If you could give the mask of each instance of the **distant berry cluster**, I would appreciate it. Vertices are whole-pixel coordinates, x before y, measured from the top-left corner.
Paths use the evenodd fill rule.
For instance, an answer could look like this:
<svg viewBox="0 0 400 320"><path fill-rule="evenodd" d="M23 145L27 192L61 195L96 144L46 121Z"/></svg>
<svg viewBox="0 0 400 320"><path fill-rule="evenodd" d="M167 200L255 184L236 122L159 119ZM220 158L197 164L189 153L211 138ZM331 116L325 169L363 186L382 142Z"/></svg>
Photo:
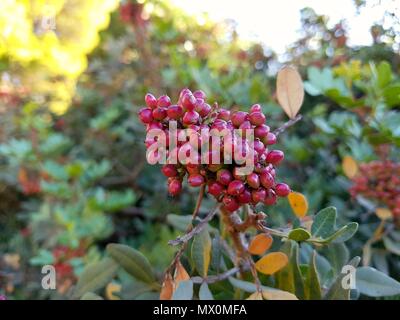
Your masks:
<svg viewBox="0 0 400 320"><path fill-rule="evenodd" d="M206 184L208 193L215 197L228 211L232 212L239 209L241 205L249 203L254 205L261 203L272 205L276 203L277 197L286 197L290 192L289 186L284 183L276 183L276 175L275 168L284 158L284 153L279 150L269 150L268 148L276 143L276 137L265 123L266 118L259 104L253 105L248 112L240 111L232 112L217 105L211 106L206 101L206 96L204 92L199 90L192 93L189 89L182 89L177 104L172 104L170 98L164 95L157 98L150 93L145 96L146 107L139 110L139 118L146 127L148 133L150 129L162 129L168 137L169 121L176 121L178 130L191 129L191 135L185 141L179 141L176 147L172 150L167 143L167 153L178 153L183 149L191 148L191 152L199 153L198 158L204 157L196 146L195 151L191 143L193 136L198 142L197 146L201 146L203 142L200 132L204 129L221 131L225 129L232 133L232 139L229 147L233 149L239 148L242 154L251 154L254 165L252 171L245 175L238 174L243 165L234 161L227 165L225 161L227 144L218 145L218 151L211 149L207 155L209 162L182 163L182 162L164 164L162 171L168 179L168 189L170 194L175 196L181 193L183 179L187 175L188 184L195 188ZM220 153L220 162L213 162L211 155L216 152ZM145 144L148 149L156 141L152 138L146 138ZM249 140L246 133L251 129L255 140Z"/></svg>
<svg viewBox="0 0 400 320"><path fill-rule="evenodd" d="M386 205L392 212L395 217L400 217L400 163L396 163L391 161L385 160L387 161L375 161L360 165L359 172L355 178L353 178L353 184L350 190L351 195L354 197L360 195Z"/></svg>

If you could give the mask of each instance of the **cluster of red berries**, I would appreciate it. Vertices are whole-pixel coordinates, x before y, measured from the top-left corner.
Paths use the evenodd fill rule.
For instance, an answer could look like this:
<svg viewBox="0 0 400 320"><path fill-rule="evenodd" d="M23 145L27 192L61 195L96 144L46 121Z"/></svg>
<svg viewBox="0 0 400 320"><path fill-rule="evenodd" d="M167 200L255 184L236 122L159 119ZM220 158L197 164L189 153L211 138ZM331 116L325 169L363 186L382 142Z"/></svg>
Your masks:
<svg viewBox="0 0 400 320"><path fill-rule="evenodd" d="M224 146L220 144L221 159L220 163L212 163L211 158L212 150L209 156L210 160L209 164L189 163L165 164L162 169L163 174L168 178L168 189L170 194L174 196L179 194L182 190L182 180L188 174L187 183L194 187L199 187L207 183L208 193L215 197L228 211L232 212L240 208L242 204L250 204L254 205L261 203L272 205L276 203L278 197L286 197L290 192L289 186L284 183L275 183L275 168L284 158L284 153L279 150L268 150L270 146L276 143L276 137L265 123L266 119L259 104L252 105L249 112L240 111L232 112L215 104L211 107L206 101L206 96L204 92L199 90L192 93L189 89L182 89L177 104L172 104L170 98L164 95L157 98L150 93L145 96L146 107L139 110L139 120L146 125L147 131L151 129L162 129L168 137L168 125L171 120L177 121L177 129L189 129L201 139L200 132L203 128L220 130L227 129L232 132L236 129L243 130L253 129L255 139L253 144L249 144L246 134L242 135L230 145L234 149L237 144L241 145L243 151L251 145L254 158L254 170L248 175L239 175L239 169L243 166L234 161L230 164L224 164ZM174 150L167 150L168 153L177 152L191 142L187 140L179 142ZM147 149L155 142L153 138L145 141Z"/></svg>
<svg viewBox="0 0 400 320"><path fill-rule="evenodd" d="M395 217L400 217L400 163L396 163L388 160L383 161L375 161L360 165L359 172L355 178L353 178L353 184L350 190L351 195L354 197L358 195L361 195L367 198L375 200L386 205L392 212Z"/></svg>

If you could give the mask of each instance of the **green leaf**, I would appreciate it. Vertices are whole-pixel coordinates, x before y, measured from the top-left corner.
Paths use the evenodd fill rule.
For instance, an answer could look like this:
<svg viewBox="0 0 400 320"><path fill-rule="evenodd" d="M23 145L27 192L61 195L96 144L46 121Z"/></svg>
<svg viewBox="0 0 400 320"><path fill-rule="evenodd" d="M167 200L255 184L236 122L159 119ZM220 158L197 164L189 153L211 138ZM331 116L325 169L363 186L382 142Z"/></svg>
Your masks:
<svg viewBox="0 0 400 320"><path fill-rule="evenodd" d="M334 234L324 240L327 242L339 243L344 242L350 239L357 231L358 227L358 223L354 222L351 222L341 228L334 233Z"/></svg>
<svg viewBox="0 0 400 320"><path fill-rule="evenodd" d="M383 237L383 241L386 248L386 249L392 253L400 256L400 244L393 241L388 237L386 236L387 237Z"/></svg>
<svg viewBox="0 0 400 320"><path fill-rule="evenodd" d="M386 86L391 82L392 78L392 76L391 67L389 63L385 61L383 61L378 65L377 70L377 83L380 88L384 88Z"/></svg>
<svg viewBox="0 0 400 320"><path fill-rule="evenodd" d="M192 215L183 215L185 216L173 214L168 214L167 217L167 222L172 226L178 230L181 231L186 231L189 225L192 221Z"/></svg>
<svg viewBox="0 0 400 320"><path fill-rule="evenodd" d="M304 299L304 282L299 266L299 246L297 242L290 240L285 242L280 251L286 254L289 259L289 263L281 270L276 274L277 286L281 290L293 293L300 299Z"/></svg>
<svg viewBox="0 0 400 320"><path fill-rule="evenodd" d="M151 283L155 282L155 277L152 270L152 266L144 255L138 251L126 245L120 244L109 244L106 249L110 256L127 272L135 278L142 281L146 283Z"/></svg>
<svg viewBox="0 0 400 320"><path fill-rule="evenodd" d="M361 267L357 268L356 275L356 285L358 290L363 294L373 297L391 296L400 294L400 283L394 279L379 271L373 268L369 267Z"/></svg>
<svg viewBox="0 0 400 320"><path fill-rule="evenodd" d="M193 297L193 283L191 280L187 280L185 281L181 281L178 286L174 293L173 292L172 300L191 300Z"/></svg>
<svg viewBox="0 0 400 320"><path fill-rule="evenodd" d="M206 284L205 282L201 284L199 291L199 299L202 300L214 300L213 296L209 288L207 282Z"/></svg>
<svg viewBox="0 0 400 320"><path fill-rule="evenodd" d="M86 293L95 291L105 286L114 276L118 268L118 266L115 261L109 258L105 258L98 262L88 265L84 270L79 279L73 294L73 298L78 298L82 296Z"/></svg>
<svg viewBox="0 0 400 320"><path fill-rule="evenodd" d="M311 228L311 232L313 236L314 237L318 237L325 238L331 235L335 230L336 224L336 220L337 212L335 207L328 207L324 209L323 209L317 213L315 217Z"/></svg>
<svg viewBox="0 0 400 320"><path fill-rule="evenodd" d="M306 230L301 228L297 228L290 231L288 235L288 238L295 241L300 242L308 240L311 236L311 234Z"/></svg>
<svg viewBox="0 0 400 320"><path fill-rule="evenodd" d="M204 229L202 232L195 236L193 241L191 250L191 254L195 267L198 272L202 277L206 277L208 272L209 267L211 258L211 248L212 244L210 236L208 230Z"/></svg>
<svg viewBox="0 0 400 320"><path fill-rule="evenodd" d="M347 276L350 276L346 273L340 273L335 279L334 281L327 292L324 297L324 300L349 300L350 298L350 291L352 290L343 287L342 283L343 279ZM349 260L348 265L352 266L355 268L357 267L360 261L360 257L355 257L350 262Z"/></svg>
<svg viewBox="0 0 400 320"><path fill-rule="evenodd" d="M102 297L96 294L91 292L88 292L86 293L82 296L80 300L105 300Z"/></svg>
<svg viewBox="0 0 400 320"><path fill-rule="evenodd" d="M321 288L317 270L316 267L316 251L314 250L309 263L308 272L305 281L305 298L308 300L320 300L322 296L321 293Z"/></svg>
<svg viewBox="0 0 400 320"><path fill-rule="evenodd" d="M331 265L334 271L335 276L336 275L340 273L343 267L349 259L349 252L345 244L343 243L339 243L337 244L329 244L325 249L327 259L328 258Z"/></svg>

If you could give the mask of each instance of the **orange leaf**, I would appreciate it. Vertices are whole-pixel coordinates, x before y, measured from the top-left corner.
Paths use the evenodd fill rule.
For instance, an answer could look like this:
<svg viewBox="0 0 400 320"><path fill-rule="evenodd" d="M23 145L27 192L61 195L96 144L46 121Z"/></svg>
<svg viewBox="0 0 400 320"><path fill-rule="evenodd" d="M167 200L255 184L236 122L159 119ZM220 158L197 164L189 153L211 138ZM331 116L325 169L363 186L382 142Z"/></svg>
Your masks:
<svg viewBox="0 0 400 320"><path fill-rule="evenodd" d="M296 216L300 218L304 217L307 213L308 209L308 202L305 196L302 194L298 192L291 192L288 196L288 200L293 212Z"/></svg>
<svg viewBox="0 0 400 320"><path fill-rule="evenodd" d="M109 300L120 300L120 298L119 297L115 295L115 293L119 293L121 290L121 285L114 283L110 282L106 287L106 298Z"/></svg>
<svg viewBox="0 0 400 320"><path fill-rule="evenodd" d="M167 273L164 278L160 294L160 300L171 300L173 293L174 282L170 273Z"/></svg>
<svg viewBox="0 0 400 320"><path fill-rule="evenodd" d="M303 83L300 75L296 69L290 66L286 66L280 70L277 76L277 85L276 92L278 101L282 108L285 112L291 119L295 118L303 102L304 96L304 92Z"/></svg>
<svg viewBox="0 0 400 320"><path fill-rule="evenodd" d="M350 156L345 156L343 159L342 164L342 168L345 175L350 179L354 178L357 175L358 171L358 165L356 161Z"/></svg>
<svg viewBox="0 0 400 320"><path fill-rule="evenodd" d="M267 275L272 275L286 266L288 262L288 258L285 253L279 252L274 252L266 255L256 262L255 265L256 269L260 272Z"/></svg>
<svg viewBox="0 0 400 320"><path fill-rule="evenodd" d="M261 293L257 291L255 292L250 295L249 296L246 300L263 300L263 296L262 293Z"/></svg>
<svg viewBox="0 0 400 320"><path fill-rule="evenodd" d="M377 208L375 211L376 215L382 220L387 220L393 217L392 211L386 208Z"/></svg>
<svg viewBox="0 0 400 320"><path fill-rule="evenodd" d="M189 275L183 266L180 261L177 261L175 271L175 276L174 278L176 287L178 287L178 286L181 281L185 281L190 279L190 277Z"/></svg>
<svg viewBox="0 0 400 320"><path fill-rule="evenodd" d="M251 254L256 255L261 255L271 247L273 240L271 236L264 233L263 233L256 235L252 240L249 246L248 250Z"/></svg>

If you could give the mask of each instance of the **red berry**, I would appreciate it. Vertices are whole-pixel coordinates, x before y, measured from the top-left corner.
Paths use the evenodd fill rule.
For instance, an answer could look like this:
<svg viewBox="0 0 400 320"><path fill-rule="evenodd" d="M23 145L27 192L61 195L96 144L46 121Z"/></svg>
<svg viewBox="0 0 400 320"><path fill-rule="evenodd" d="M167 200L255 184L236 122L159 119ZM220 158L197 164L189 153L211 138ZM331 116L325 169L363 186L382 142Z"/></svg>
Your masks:
<svg viewBox="0 0 400 320"><path fill-rule="evenodd" d="M226 169L220 169L217 173L217 181L223 185L229 185L229 184L233 179L232 175L230 171Z"/></svg>
<svg viewBox="0 0 400 320"><path fill-rule="evenodd" d="M147 93L145 97L145 101L146 105L150 108L154 108L157 107L157 100L154 95L153 95L149 93Z"/></svg>
<svg viewBox="0 0 400 320"><path fill-rule="evenodd" d="M243 122L247 120L248 116L248 112L238 111L231 115L231 119L232 123L235 127L239 127Z"/></svg>
<svg viewBox="0 0 400 320"><path fill-rule="evenodd" d="M229 183L228 188L227 190L228 194L233 195L238 195L244 191L245 187L243 182L239 180L234 180Z"/></svg>
<svg viewBox="0 0 400 320"><path fill-rule="evenodd" d="M230 111L226 109L221 108L218 113L218 119L223 119L221 120L229 121L230 119Z"/></svg>
<svg viewBox="0 0 400 320"><path fill-rule="evenodd" d="M272 145L276 143L277 139L275 135L271 132L269 132L263 139L262 137L262 142L266 145Z"/></svg>
<svg viewBox="0 0 400 320"><path fill-rule="evenodd" d="M178 173L175 166L171 164L167 164L163 166L162 169L163 174L167 177L173 177L177 176Z"/></svg>
<svg viewBox="0 0 400 320"><path fill-rule="evenodd" d="M139 118L142 123L147 124L151 123L153 120L152 110L149 108L143 108L139 110Z"/></svg>
<svg viewBox="0 0 400 320"><path fill-rule="evenodd" d="M196 98L190 93L185 93L183 96L181 101L182 105L186 110L190 111L194 110L196 102Z"/></svg>
<svg viewBox="0 0 400 320"><path fill-rule="evenodd" d="M264 188L271 188L274 184L275 182L273 177L268 171L264 170L264 171L260 173L260 181Z"/></svg>
<svg viewBox="0 0 400 320"><path fill-rule="evenodd" d="M224 204L224 208L231 212L233 212L239 209L240 205L235 198L227 195L225 195L222 200L223 204Z"/></svg>
<svg viewBox="0 0 400 320"><path fill-rule="evenodd" d="M251 192L246 188L242 193L237 196L237 199L239 203L243 204L250 203L251 201Z"/></svg>
<svg viewBox="0 0 400 320"><path fill-rule="evenodd" d="M256 126L260 126L260 125L264 124L266 119L263 113L259 112L254 112L249 114L249 119L251 123L252 124Z"/></svg>
<svg viewBox="0 0 400 320"><path fill-rule="evenodd" d="M199 98L205 100L206 98L206 94L201 90L197 90L193 92L193 95L197 98Z"/></svg>
<svg viewBox="0 0 400 320"><path fill-rule="evenodd" d="M163 95L158 98L158 101L157 106L159 107L163 107L163 108L167 107L171 105L171 101L169 97L167 95Z"/></svg>
<svg viewBox="0 0 400 320"><path fill-rule="evenodd" d="M201 186L204 182L204 177L202 175L198 174L193 174L188 177L188 182L192 187L196 187Z"/></svg>
<svg viewBox="0 0 400 320"><path fill-rule="evenodd" d="M199 120L200 117L198 113L197 112L192 110L193 111L188 111L184 114L183 119L182 121L184 125L197 124Z"/></svg>
<svg viewBox="0 0 400 320"><path fill-rule="evenodd" d="M269 152L268 153L266 159L267 162L275 165L279 164L284 158L284 153L280 150L273 150Z"/></svg>
<svg viewBox="0 0 400 320"><path fill-rule="evenodd" d="M250 187L254 189L258 189L260 186L260 181L259 176L258 174L253 172L247 176L247 182Z"/></svg>
<svg viewBox="0 0 400 320"><path fill-rule="evenodd" d="M168 107L167 111L167 115L170 119L177 120L181 118L183 114L183 108L179 105L172 105Z"/></svg>
<svg viewBox="0 0 400 320"><path fill-rule="evenodd" d="M210 113L212 108L211 107L209 104L205 103L201 106L201 109L200 110L196 110L200 115L201 117L205 117Z"/></svg>
<svg viewBox="0 0 400 320"><path fill-rule="evenodd" d="M260 138L260 139L263 138L267 136L270 130L269 126L262 124L263 125L258 126L254 129L254 133L255 137Z"/></svg>
<svg viewBox="0 0 400 320"><path fill-rule="evenodd" d="M172 179L168 186L168 190L171 195L174 196L178 195L182 190L182 183L181 181L177 179Z"/></svg>
<svg viewBox="0 0 400 320"><path fill-rule="evenodd" d="M250 109L250 113L258 112L262 112L262 108L260 104L254 104Z"/></svg>
<svg viewBox="0 0 400 320"><path fill-rule="evenodd" d="M254 190L252 192L252 201L256 204L260 202L263 202L266 196L266 192L265 189L261 188L260 189Z"/></svg>
<svg viewBox="0 0 400 320"><path fill-rule="evenodd" d="M291 192L290 188L287 184L283 183L278 183L277 185L276 183L275 190L276 194L281 197L286 197Z"/></svg>
<svg viewBox="0 0 400 320"><path fill-rule="evenodd" d="M265 146L264 145L260 140L256 139L255 141L254 139L254 150L257 151L258 154L263 154L265 150Z"/></svg>
<svg viewBox="0 0 400 320"><path fill-rule="evenodd" d="M277 197L275 191L271 189L270 188L267 192L266 196L264 200L264 204L267 205L274 205L276 203L277 199Z"/></svg>
<svg viewBox="0 0 400 320"><path fill-rule="evenodd" d="M153 114L153 118L160 121L166 118L167 114L167 109L163 107L156 107L153 111L152 116Z"/></svg>
<svg viewBox="0 0 400 320"><path fill-rule="evenodd" d="M225 189L224 186L216 181L213 180L208 183L208 192L212 195L216 197L219 197Z"/></svg>

